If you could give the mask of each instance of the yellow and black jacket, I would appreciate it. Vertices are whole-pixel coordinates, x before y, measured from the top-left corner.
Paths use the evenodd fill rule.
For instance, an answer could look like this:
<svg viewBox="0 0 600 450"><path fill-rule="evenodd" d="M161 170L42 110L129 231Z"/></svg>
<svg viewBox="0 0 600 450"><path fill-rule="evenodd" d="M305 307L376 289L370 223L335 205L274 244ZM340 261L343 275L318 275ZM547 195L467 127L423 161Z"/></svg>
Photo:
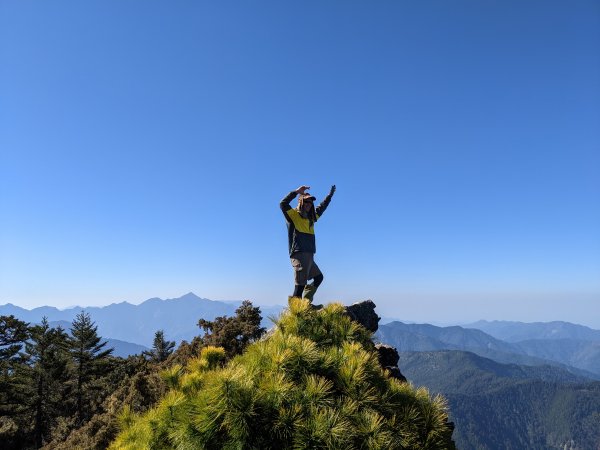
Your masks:
<svg viewBox="0 0 600 450"><path fill-rule="evenodd" d="M280 203L280 206L286 219L288 231L288 240L290 256L297 252L305 252L316 253L316 247L314 229L314 223L312 227L308 218L302 217L298 211L290 206L291 200L295 198L297 194L295 191L291 191ZM326 209L330 202L333 194L330 193L315 209L317 221Z"/></svg>

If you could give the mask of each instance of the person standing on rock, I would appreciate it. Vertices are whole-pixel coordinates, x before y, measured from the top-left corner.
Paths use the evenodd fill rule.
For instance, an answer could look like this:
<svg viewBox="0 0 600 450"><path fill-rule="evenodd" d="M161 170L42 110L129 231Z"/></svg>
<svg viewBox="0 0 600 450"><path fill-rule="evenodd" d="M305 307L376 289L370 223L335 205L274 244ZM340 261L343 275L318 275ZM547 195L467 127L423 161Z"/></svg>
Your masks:
<svg viewBox="0 0 600 450"><path fill-rule="evenodd" d="M314 203L315 197L305 192L311 188L303 185L290 193L280 202L280 206L286 220L288 231L289 254L294 271L295 288L292 296L305 298L312 302L315 292L324 279L323 274L313 259L316 252L314 225L326 210L336 189L336 185L332 186L330 192L320 204L315 208ZM299 196L297 208L291 208L290 202L297 196ZM312 284L307 283L312 279Z"/></svg>

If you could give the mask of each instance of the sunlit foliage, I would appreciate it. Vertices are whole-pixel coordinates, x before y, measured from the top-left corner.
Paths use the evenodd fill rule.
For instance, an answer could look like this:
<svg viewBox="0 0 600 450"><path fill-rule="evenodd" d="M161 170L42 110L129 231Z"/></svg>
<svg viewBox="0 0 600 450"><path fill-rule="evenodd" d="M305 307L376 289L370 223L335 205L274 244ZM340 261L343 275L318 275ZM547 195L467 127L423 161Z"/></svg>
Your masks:
<svg viewBox="0 0 600 450"><path fill-rule="evenodd" d="M417 389L391 378L381 369L368 332L348 318L342 305L332 304L317 312L306 300L291 298L288 310L277 321L273 332L266 338L249 346L244 353L222 366L226 352L210 346L184 367L175 365L162 374L171 389L154 409L138 417L127 409L120 416L121 432L110 448L115 449L253 449L329 448L337 449L452 449L451 432L447 424L447 413L444 399L439 396L432 398L425 389Z"/></svg>

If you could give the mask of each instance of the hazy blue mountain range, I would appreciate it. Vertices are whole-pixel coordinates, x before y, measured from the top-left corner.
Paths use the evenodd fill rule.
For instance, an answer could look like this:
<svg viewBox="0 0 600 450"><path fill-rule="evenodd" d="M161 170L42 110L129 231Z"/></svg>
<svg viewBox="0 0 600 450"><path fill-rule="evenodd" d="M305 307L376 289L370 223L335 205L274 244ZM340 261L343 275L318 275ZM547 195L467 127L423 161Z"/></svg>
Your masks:
<svg viewBox="0 0 600 450"><path fill-rule="evenodd" d="M514 344L522 351L529 355L535 355L544 359L557 361L565 364L592 372L596 374L600 374L600 342L583 341L571 339L556 339L551 341L547 340L537 339L536 340L524 341Z"/></svg>
<svg viewBox="0 0 600 450"><path fill-rule="evenodd" d="M512 343L524 354L558 362L600 374L600 330L595 330L585 326L559 321L543 323L530 323L499 321L480 321L466 326L466 327L479 329L499 339Z"/></svg>
<svg viewBox="0 0 600 450"><path fill-rule="evenodd" d="M411 324L395 321L379 327L377 334L382 341L395 346L398 351L419 351L449 349L459 349L463 350L471 348L485 348L500 351L510 352L514 349L510 344L495 338L479 330L466 329L459 326L441 327L428 324Z"/></svg>
<svg viewBox="0 0 600 450"><path fill-rule="evenodd" d="M511 364L501 364L473 353L460 351L439 351L435 352L401 352L399 364L403 373L413 384L428 387L432 392L441 393L449 400L451 417L456 426L453 436L459 449L463 450L530 449L563 449L580 450L600 448L600 382L588 381L563 369L551 366L528 367Z"/></svg>
<svg viewBox="0 0 600 450"><path fill-rule="evenodd" d="M573 373L593 378L600 379L600 343L570 339L541 339L530 341L511 343L496 338L480 330L456 326L446 327L438 327L427 324L407 324L395 321L381 326L376 334L376 339L395 347L400 351L421 351L454 350L469 351L501 363L511 363L525 365L552 365L564 367Z"/></svg>
<svg viewBox="0 0 600 450"><path fill-rule="evenodd" d="M105 348L114 348L112 355L124 358L126 358L131 355L141 354L143 352L149 350L149 348L141 345L123 341L115 339L108 338L106 339L102 339L107 341L107 344Z"/></svg>
<svg viewBox="0 0 600 450"><path fill-rule="evenodd" d="M527 323L508 321L479 321L471 324L464 325L464 328L472 328L480 330L498 339L513 343L524 341L542 339L572 339L586 341L595 341L600 342L600 330L595 330L585 326L560 321Z"/></svg>
<svg viewBox="0 0 600 450"><path fill-rule="evenodd" d="M77 314L82 311L88 312L98 327L98 332L100 336L151 347L155 332L160 329L165 330L165 337L178 343L182 340L190 340L201 333L197 323L200 318L211 320L218 316L232 316L241 302L229 302L217 301L201 298L191 292L181 297L173 299L152 298L138 305L134 305L126 302L117 303L102 307L76 307L63 310L46 306L29 310L10 304L0 306L0 315L12 315L29 323L39 323L44 316L51 322L65 321L70 324ZM283 307L261 307L264 326L271 327L271 322L268 317L279 313ZM62 326L68 330L69 326Z"/></svg>

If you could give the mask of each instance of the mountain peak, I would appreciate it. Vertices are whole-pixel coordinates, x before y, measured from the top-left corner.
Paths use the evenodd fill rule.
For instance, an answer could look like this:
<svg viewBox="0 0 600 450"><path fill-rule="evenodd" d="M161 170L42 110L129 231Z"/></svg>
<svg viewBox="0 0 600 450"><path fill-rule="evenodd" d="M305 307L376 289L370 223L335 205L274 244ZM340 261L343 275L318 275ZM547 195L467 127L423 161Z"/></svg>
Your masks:
<svg viewBox="0 0 600 450"><path fill-rule="evenodd" d="M134 305L126 301L121 301L123 302L114 302L107 306L134 306Z"/></svg>
<svg viewBox="0 0 600 450"><path fill-rule="evenodd" d="M19 313L23 311L27 311L26 309L19 306L11 303L9 302L4 305L0 305L0 307L4 308L11 312L13 311Z"/></svg>

